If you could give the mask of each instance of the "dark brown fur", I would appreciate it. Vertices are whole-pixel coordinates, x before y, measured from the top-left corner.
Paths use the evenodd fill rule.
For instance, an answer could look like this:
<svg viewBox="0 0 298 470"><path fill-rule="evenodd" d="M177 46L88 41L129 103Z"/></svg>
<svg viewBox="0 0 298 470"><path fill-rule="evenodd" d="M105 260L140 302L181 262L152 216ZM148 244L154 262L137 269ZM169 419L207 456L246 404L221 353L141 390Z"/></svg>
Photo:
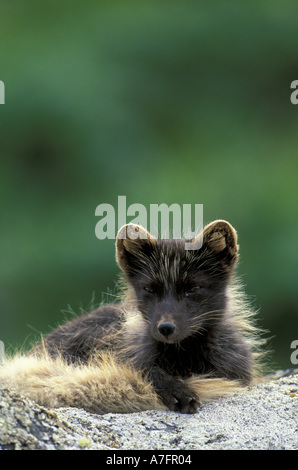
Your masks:
<svg viewBox="0 0 298 470"><path fill-rule="evenodd" d="M43 344L34 349L35 354L45 349L51 357L61 356L70 364L87 364L104 352L113 352L115 358L123 364L128 364L148 378L161 400L169 409L185 412L195 412L200 402L200 388L191 386L187 378L199 376L234 381L235 387L250 384L255 374L258 340L249 318L252 313L245 303L243 295L233 277L238 255L237 237L234 229L226 221L217 221L204 228L202 248L194 251L185 251L185 241L155 239L141 227L130 225L122 227L119 232L116 244L117 261L124 274L124 292L122 303L104 306L88 314L78 317L56 329L45 338Z"/></svg>

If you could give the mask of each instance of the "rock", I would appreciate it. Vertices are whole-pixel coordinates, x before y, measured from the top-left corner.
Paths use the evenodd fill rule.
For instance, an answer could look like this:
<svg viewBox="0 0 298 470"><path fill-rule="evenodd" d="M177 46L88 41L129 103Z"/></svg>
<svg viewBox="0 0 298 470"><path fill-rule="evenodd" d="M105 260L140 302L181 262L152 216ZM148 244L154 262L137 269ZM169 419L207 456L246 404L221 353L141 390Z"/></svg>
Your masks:
<svg viewBox="0 0 298 470"><path fill-rule="evenodd" d="M25 449L32 450L40 449L44 450L74 448L78 448L78 442L82 435L77 435L69 425L57 416L56 412L40 406L28 399L22 397L13 390L1 387L0 390L0 449L17 450Z"/></svg>
<svg viewBox="0 0 298 470"><path fill-rule="evenodd" d="M101 416L89 413L81 409L69 408L50 410L42 407L6 388L0 388L0 449L97 449L113 451L122 450L164 450L229 449L298 449L298 371L291 371L292 375L284 376L280 373L268 382L252 387L248 387L230 396L203 405L195 415L187 415L166 411L149 411L122 415L112 413Z"/></svg>

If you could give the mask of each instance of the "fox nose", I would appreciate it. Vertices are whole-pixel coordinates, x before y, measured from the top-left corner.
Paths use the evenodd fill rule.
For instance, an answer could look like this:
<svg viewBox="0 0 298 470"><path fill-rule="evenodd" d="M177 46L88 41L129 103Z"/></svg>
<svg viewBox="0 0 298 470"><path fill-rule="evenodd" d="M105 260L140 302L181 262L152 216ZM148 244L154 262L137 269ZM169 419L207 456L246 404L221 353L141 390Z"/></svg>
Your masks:
<svg viewBox="0 0 298 470"><path fill-rule="evenodd" d="M159 333L164 336L167 337L171 336L174 332L175 330L175 326L173 323L169 322L163 322L165 323L161 323L158 327Z"/></svg>

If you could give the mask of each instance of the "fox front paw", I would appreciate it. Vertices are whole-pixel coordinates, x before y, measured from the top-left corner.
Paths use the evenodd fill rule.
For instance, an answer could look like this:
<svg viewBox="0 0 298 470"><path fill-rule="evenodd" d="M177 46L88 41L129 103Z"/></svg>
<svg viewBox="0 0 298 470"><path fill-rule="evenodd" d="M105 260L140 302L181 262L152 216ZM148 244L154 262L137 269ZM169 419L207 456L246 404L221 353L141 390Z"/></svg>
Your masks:
<svg viewBox="0 0 298 470"><path fill-rule="evenodd" d="M181 379L171 376L159 367L155 366L149 370L149 376L154 386L156 392L169 410L184 413L195 413L200 405L201 404L198 395L193 392Z"/></svg>
<svg viewBox="0 0 298 470"><path fill-rule="evenodd" d="M174 387L168 388L163 389L165 390L160 391L160 395L162 399L164 404L170 409L168 410L184 413L195 413L198 409L201 404L199 397L195 394L183 384L179 382L176 382Z"/></svg>

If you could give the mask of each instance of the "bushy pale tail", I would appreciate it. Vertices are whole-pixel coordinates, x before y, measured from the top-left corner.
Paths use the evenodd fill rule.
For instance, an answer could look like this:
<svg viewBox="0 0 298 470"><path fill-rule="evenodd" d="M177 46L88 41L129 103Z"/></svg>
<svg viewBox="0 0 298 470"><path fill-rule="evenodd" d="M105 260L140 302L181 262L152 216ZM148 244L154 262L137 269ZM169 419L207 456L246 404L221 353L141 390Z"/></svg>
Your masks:
<svg viewBox="0 0 298 470"><path fill-rule="evenodd" d="M154 390L153 386L143 377L142 373L124 364L120 364L109 354L103 355L86 365L69 365L61 358L51 358L46 354L41 357L18 355L12 358L8 358L0 367L0 385L15 388L18 392L42 405L50 408L69 407L83 408L87 411L99 414L111 412L120 413L129 413L153 409L158 410L165 409ZM202 402L211 400L232 392L240 388L236 382L223 379L207 378L196 376L186 379L187 384L200 398Z"/></svg>
<svg viewBox="0 0 298 470"><path fill-rule="evenodd" d="M143 380L140 373L124 365L120 365L110 356L101 356L100 364L93 363L89 365L73 365L67 364L60 358L53 359L47 356L41 357L17 356L11 359L7 359L0 368L0 384L15 388L18 392L44 406L52 408L67 407L74 407L83 408L88 411L100 414L111 412L131 412L145 410L149 408L163 409L150 383Z"/></svg>

